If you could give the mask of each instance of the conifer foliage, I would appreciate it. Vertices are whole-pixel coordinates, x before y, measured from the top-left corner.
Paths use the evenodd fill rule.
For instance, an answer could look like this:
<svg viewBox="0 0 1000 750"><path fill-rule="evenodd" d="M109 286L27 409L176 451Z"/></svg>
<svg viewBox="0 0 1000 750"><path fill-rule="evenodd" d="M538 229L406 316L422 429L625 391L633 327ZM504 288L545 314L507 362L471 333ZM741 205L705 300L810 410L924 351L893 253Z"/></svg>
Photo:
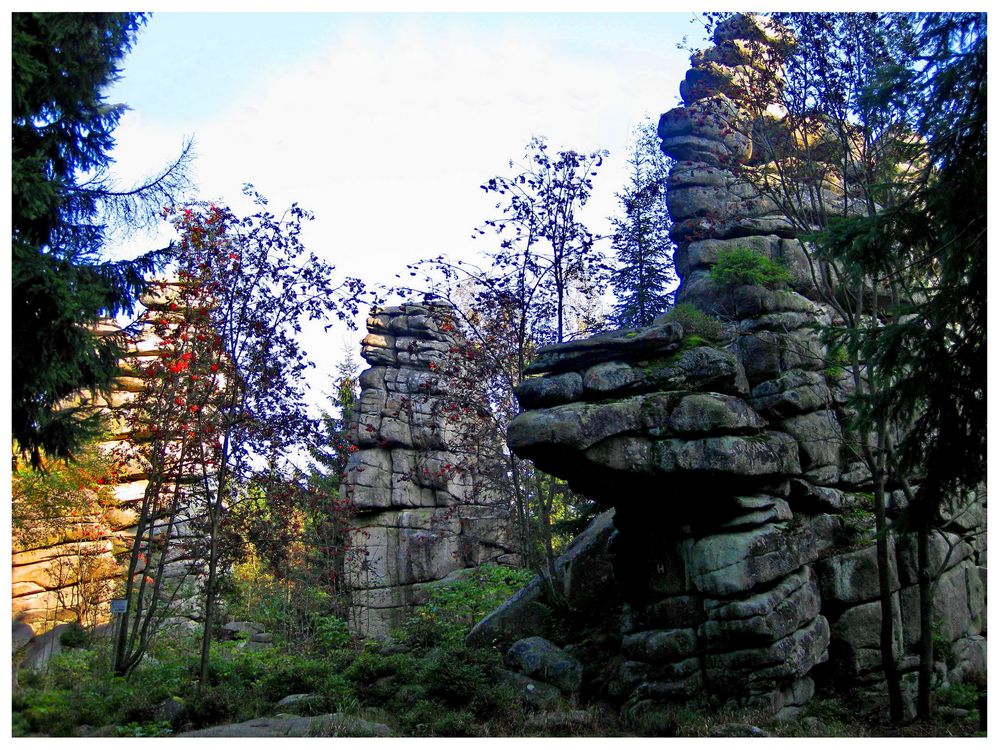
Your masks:
<svg viewBox="0 0 1000 750"><path fill-rule="evenodd" d="M669 237L670 222L665 199L669 160L660 150L654 124L648 119L635 128L632 149L628 157L629 181L622 192L617 194L624 211L623 215L611 219L614 230L612 245L616 258L616 267L610 279L617 298L613 311L614 322L620 327L636 327L649 325L653 319L672 305L677 278L672 260L673 246Z"/></svg>
<svg viewBox="0 0 1000 750"><path fill-rule="evenodd" d="M187 185L186 168L190 146L185 147L176 162L142 185L120 190L110 176L112 133L126 107L107 104L102 90L115 79L121 59L129 51L145 18L142 14L73 13L14 13L12 17L12 429L20 453L38 467L44 452L59 458L69 457L95 430L81 411L61 408L66 398L83 389L106 389L115 373L123 342L117 337L96 338L90 329L100 318L130 310L145 283L144 277L162 265L169 253L155 250L133 261L108 262L101 254L108 232L131 229L155 220L158 211Z"/></svg>

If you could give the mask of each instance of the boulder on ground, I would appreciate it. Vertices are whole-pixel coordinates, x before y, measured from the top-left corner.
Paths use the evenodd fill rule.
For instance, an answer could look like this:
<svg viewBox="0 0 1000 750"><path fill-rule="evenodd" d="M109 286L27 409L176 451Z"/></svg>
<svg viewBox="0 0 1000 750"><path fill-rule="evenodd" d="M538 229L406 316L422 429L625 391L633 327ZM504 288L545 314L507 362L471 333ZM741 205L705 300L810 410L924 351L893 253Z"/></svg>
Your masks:
<svg viewBox="0 0 1000 750"><path fill-rule="evenodd" d="M181 733L177 736L194 737L380 737L391 736L392 732L387 725L364 720L350 715L334 713L311 717L286 716L257 718L242 723L223 725Z"/></svg>
<svg viewBox="0 0 1000 750"><path fill-rule="evenodd" d="M262 623L239 621L235 621L224 624L221 629L223 637L230 639L236 639L242 637L248 638L252 636L266 631L266 627ZM246 634L242 636L239 634Z"/></svg>
<svg viewBox="0 0 1000 750"><path fill-rule="evenodd" d="M583 668L579 661L546 639L537 636L533 636L514 643L505 655L504 661L507 666L528 677L544 681L556 687L564 693L576 693L582 684Z"/></svg>

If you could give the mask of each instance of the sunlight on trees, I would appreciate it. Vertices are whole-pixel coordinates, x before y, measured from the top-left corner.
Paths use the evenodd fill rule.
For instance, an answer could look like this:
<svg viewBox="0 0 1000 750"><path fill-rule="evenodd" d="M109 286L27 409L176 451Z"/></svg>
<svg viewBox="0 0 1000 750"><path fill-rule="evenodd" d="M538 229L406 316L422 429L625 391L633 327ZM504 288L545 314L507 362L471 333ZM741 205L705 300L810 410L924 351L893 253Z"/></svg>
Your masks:
<svg viewBox="0 0 1000 750"><path fill-rule="evenodd" d="M44 454L66 459L99 430L99 417L83 408L67 407L64 401L83 389L107 391L125 349L123 336L96 337L90 329L103 317L130 312L150 273L160 270L169 258L169 249L152 251L132 261L107 262L102 253L109 232L127 233L155 221L162 206L174 202L189 186L187 175L192 145L186 143L177 159L158 175L133 188L118 188L110 174L113 132L126 106L107 104L101 91L117 76L121 59L131 48L146 17L142 14L62 13L13 13L12 237L12 424L17 454L40 468Z"/></svg>

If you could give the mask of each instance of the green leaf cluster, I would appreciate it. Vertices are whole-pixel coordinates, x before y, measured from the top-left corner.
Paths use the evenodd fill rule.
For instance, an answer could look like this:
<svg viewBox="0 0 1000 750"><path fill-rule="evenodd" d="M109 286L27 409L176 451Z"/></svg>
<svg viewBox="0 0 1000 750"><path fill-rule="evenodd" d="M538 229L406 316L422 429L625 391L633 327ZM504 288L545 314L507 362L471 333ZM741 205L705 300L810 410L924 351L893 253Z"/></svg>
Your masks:
<svg viewBox="0 0 1000 750"><path fill-rule="evenodd" d="M660 320L667 322L673 322L681 325L686 336L692 336L710 342L719 342L723 335L724 325L719 319L705 313L689 303L681 303L670 309Z"/></svg>
<svg viewBox="0 0 1000 750"><path fill-rule="evenodd" d="M468 579L435 584L430 590L426 604L417 609L415 616L404 626L402 635L404 639L412 643L432 643L436 642L461 643L465 636L473 626L531 580L534 574L530 571L510 568L492 564L485 564L474 570Z"/></svg>
<svg viewBox="0 0 1000 750"><path fill-rule="evenodd" d="M710 274L712 281L725 288L733 288L744 285L761 286L768 288L774 288L789 282L791 278L787 268L783 264L749 248L737 246L737 248L720 252Z"/></svg>

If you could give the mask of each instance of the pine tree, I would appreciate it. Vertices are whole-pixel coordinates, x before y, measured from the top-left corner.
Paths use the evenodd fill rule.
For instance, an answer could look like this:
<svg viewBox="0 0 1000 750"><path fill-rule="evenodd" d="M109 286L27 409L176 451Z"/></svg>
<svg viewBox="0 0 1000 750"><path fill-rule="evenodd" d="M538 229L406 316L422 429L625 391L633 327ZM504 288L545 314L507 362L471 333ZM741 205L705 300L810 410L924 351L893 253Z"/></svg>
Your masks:
<svg viewBox="0 0 1000 750"><path fill-rule="evenodd" d="M618 327L637 327L646 325L672 305L677 278L672 260L673 246L669 237L670 220L665 201L669 161L660 151L654 124L648 119L635 128L633 144L628 161L630 171L628 184L618 196L625 216L612 218L614 233L612 246L615 251L617 267L610 278L618 301L613 310L613 318Z"/></svg>
<svg viewBox="0 0 1000 750"><path fill-rule="evenodd" d="M101 255L108 231L151 224L164 204L187 185L186 168L190 145L184 148L178 160L158 176L135 188L118 190L110 176L112 133L126 107L106 103L103 90L118 74L118 62L128 53L145 18L143 14L74 13L13 13L12 24L12 429L18 452L39 467L43 454L67 459L95 429L94 418L84 418L86 410L62 408L64 400L82 390L106 390L116 371L122 343L119 337L97 338L90 329L103 317L130 311L145 283L145 277L165 264L169 252L157 250L132 261L107 262Z"/></svg>
<svg viewBox="0 0 1000 750"><path fill-rule="evenodd" d="M930 718L933 669L934 581L940 574L940 563L932 559L929 546L942 507L974 492L986 480L987 138L987 79L986 14L976 13L936 13L909 19L919 30L920 64L891 71L873 84L869 100L911 126L921 137L914 142L922 168L918 179L906 183L903 198L870 216L857 217L830 227L820 238L823 251L857 275L859 268L898 291L896 307L857 341L868 371L884 384L858 403L861 423L909 425L895 450L902 475L919 477L916 488L903 484L909 504L900 528L916 531L919 577L920 629L917 714L922 718Z"/></svg>
<svg viewBox="0 0 1000 750"><path fill-rule="evenodd" d="M358 378L357 368L348 351L344 353L344 358L337 366L336 381L337 391L330 399L332 409L323 411L321 415L321 428L317 441L306 447L311 458L309 468L309 482L323 490L337 492L352 448L349 433L356 414Z"/></svg>

